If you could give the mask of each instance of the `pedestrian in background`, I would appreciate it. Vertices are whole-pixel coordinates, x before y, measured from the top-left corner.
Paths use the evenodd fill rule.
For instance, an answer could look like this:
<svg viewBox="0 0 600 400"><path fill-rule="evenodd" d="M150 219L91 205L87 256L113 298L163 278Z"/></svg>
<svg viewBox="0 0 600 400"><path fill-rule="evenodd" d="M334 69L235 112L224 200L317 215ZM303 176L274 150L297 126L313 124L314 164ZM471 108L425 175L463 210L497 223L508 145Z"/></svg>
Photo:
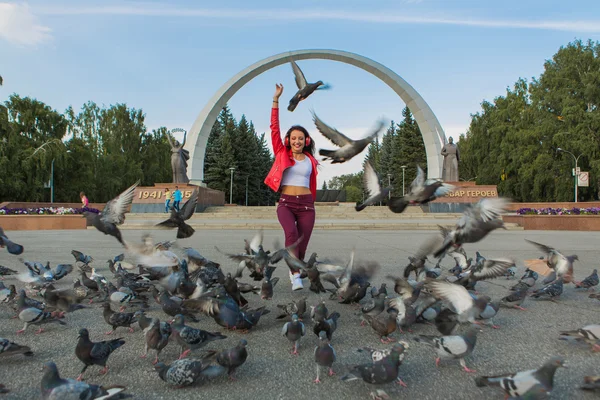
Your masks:
<svg viewBox="0 0 600 400"><path fill-rule="evenodd" d="M168 213L169 211L169 207L172 197L172 193L169 188L165 188L165 212Z"/></svg>
<svg viewBox="0 0 600 400"><path fill-rule="evenodd" d="M173 202L173 207L178 213L180 210L180 203L182 199L182 193L179 189L177 185L175 188L175 190L172 195L173 196L174 204Z"/></svg>

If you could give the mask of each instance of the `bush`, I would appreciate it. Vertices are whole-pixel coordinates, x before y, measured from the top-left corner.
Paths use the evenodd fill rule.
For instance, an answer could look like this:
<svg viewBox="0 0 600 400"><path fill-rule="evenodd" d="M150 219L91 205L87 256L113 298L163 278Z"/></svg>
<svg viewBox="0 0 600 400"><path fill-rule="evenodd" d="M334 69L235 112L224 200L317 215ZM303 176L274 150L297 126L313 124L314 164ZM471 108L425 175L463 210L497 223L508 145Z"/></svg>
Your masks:
<svg viewBox="0 0 600 400"><path fill-rule="evenodd" d="M539 209L529 208L522 208L516 211L518 215L596 215L600 214L600 208L596 207L586 208L579 208L575 207L570 209L564 208L543 208Z"/></svg>
<svg viewBox="0 0 600 400"><path fill-rule="evenodd" d="M81 214L85 211L96 213L100 212L98 209L85 207L83 208L53 207L31 208L10 208L2 207L0 210L0 215L74 215Z"/></svg>

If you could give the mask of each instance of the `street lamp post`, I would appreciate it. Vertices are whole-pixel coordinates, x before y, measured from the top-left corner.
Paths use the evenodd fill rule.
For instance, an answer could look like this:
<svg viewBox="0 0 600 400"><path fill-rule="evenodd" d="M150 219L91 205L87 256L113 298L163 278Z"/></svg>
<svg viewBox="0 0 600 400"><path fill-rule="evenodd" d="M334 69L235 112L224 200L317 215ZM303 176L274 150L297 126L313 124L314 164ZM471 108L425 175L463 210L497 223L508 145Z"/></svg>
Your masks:
<svg viewBox="0 0 600 400"><path fill-rule="evenodd" d="M406 195L405 194L405 170L407 167L408 166L404 165L402 167L401 165L402 171L402 196Z"/></svg>
<svg viewBox="0 0 600 400"><path fill-rule="evenodd" d="M54 160L55 162L54 158L51 163L51 174L50 185L51 197L50 202L53 203L54 201Z"/></svg>
<svg viewBox="0 0 600 400"><path fill-rule="evenodd" d="M388 173L387 175L388 177L388 188L391 187L391 174ZM388 199L391 199L391 189L388 193Z"/></svg>
<svg viewBox="0 0 600 400"><path fill-rule="evenodd" d="M247 208L248 204L248 181L249 175L247 175L246 178L246 192L245 205Z"/></svg>
<svg viewBox="0 0 600 400"><path fill-rule="evenodd" d="M574 202L577 203L578 201L578 174L579 176L578 169L578 159L584 154L581 154L577 157L572 153L561 148L557 148L557 151L564 152L569 154L574 158L575 162L575 167L573 175L574 175Z"/></svg>
<svg viewBox="0 0 600 400"><path fill-rule="evenodd" d="M232 195L233 181L233 177L235 168L234 167L230 167L231 174L230 185L230 204L232 204Z"/></svg>

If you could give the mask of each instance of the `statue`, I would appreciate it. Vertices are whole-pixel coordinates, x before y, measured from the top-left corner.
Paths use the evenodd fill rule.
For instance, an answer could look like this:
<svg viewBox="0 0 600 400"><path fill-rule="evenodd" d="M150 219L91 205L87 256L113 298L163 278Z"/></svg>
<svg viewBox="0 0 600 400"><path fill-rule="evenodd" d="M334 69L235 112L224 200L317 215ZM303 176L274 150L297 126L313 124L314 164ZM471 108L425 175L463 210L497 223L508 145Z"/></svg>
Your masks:
<svg viewBox="0 0 600 400"><path fill-rule="evenodd" d="M459 182L458 164L460 160L460 155L458 147L453 143L453 139L454 138L450 137L447 144L443 146L441 153L444 157L442 179L445 182Z"/></svg>
<svg viewBox="0 0 600 400"><path fill-rule="evenodd" d="M187 176L187 162L189 159L189 151L184 148L187 132L184 132L183 144L176 140L173 144L170 133L166 135L171 147L171 164L173 176L173 183L180 183L185 184L189 183L189 179Z"/></svg>

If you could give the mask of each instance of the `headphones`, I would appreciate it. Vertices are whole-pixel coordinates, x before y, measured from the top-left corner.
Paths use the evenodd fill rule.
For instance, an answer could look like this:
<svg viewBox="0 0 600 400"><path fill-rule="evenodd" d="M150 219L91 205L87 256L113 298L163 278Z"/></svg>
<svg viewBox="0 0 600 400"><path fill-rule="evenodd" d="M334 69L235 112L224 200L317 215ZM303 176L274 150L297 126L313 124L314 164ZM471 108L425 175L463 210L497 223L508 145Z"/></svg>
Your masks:
<svg viewBox="0 0 600 400"><path fill-rule="evenodd" d="M305 139L305 146L310 146L311 142L311 140L310 136L306 136ZM289 135L286 135L284 143L285 147L288 147L289 145Z"/></svg>

